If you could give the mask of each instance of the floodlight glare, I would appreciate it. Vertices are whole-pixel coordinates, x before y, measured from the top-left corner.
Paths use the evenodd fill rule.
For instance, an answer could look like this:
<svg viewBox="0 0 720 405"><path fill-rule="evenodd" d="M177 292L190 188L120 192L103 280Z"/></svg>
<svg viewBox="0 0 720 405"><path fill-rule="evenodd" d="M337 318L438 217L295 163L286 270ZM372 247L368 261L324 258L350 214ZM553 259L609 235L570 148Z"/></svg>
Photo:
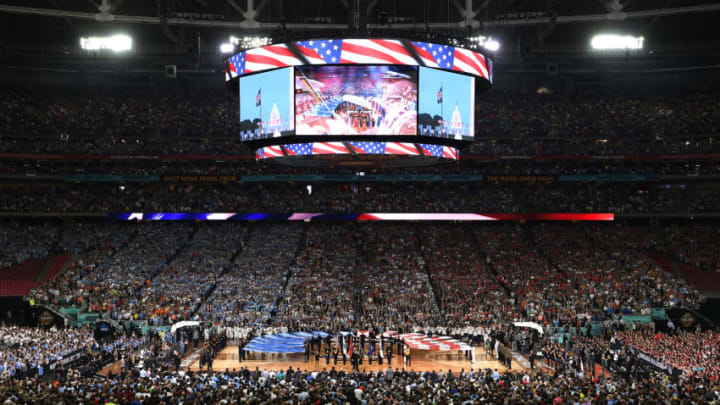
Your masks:
<svg viewBox="0 0 720 405"><path fill-rule="evenodd" d="M230 36L229 41L230 44L237 46L241 49L247 49L256 48L268 45L272 43L272 38L268 37L250 36L239 38L234 36Z"/></svg>
<svg viewBox="0 0 720 405"><path fill-rule="evenodd" d="M499 42L491 38L482 46L486 49L490 51L498 51L500 47L500 46Z"/></svg>
<svg viewBox="0 0 720 405"><path fill-rule="evenodd" d="M592 48L598 50L623 49L642 49L644 44L644 37L640 36L640 37L616 35L612 34L601 34L593 37L591 43Z"/></svg>
<svg viewBox="0 0 720 405"><path fill-rule="evenodd" d="M129 51L132 47L132 39L126 35L116 35L108 37L80 37L80 45L83 50L109 50L115 52Z"/></svg>
<svg viewBox="0 0 720 405"><path fill-rule="evenodd" d="M481 47L489 51L493 52L498 51L500 47L500 43L491 36L477 36L473 37L467 37L468 41L473 42L477 47Z"/></svg>
<svg viewBox="0 0 720 405"><path fill-rule="evenodd" d="M230 43L224 43L220 45L220 52L224 54L232 53L234 50L234 45Z"/></svg>

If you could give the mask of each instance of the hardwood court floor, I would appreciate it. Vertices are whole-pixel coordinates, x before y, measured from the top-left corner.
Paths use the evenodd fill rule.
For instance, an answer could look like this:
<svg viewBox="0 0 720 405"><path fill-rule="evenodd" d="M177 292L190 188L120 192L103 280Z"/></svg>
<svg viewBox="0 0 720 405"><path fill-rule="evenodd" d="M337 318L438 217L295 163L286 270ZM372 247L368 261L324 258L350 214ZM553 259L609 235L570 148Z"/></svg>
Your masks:
<svg viewBox="0 0 720 405"><path fill-rule="evenodd" d="M250 359L243 362L238 362L238 345L229 345L220 352L213 363L213 370L218 371L231 370L243 367L273 370L285 370L289 367L298 368L302 370L315 371L329 370L334 366L336 370L353 371L349 360L344 366L340 355L336 366L331 356L329 365L323 356L316 366L314 358L306 363L304 359L304 354L251 354ZM480 369L496 369L501 372L509 371L495 359L487 355L482 347L476 347L476 361L474 365L461 354L442 352L434 352L413 350L411 354L412 364L404 369L413 371L451 370L455 373L464 369L468 372L471 368ZM385 360L381 366L374 360L371 366L365 359L359 367L360 371L374 372L386 370L388 366ZM396 355L392 360L392 367L403 369L402 359ZM199 361L195 361L190 364L191 370L199 370ZM513 363L511 371L518 371L523 369L518 363Z"/></svg>

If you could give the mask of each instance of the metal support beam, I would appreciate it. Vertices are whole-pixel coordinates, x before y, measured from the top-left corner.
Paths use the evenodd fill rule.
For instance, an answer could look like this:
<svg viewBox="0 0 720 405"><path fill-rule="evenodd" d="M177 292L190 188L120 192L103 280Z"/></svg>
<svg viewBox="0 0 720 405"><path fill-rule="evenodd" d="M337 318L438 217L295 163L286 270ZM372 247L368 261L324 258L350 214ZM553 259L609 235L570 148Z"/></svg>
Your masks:
<svg viewBox="0 0 720 405"><path fill-rule="evenodd" d="M245 11L233 0L227 0L227 3L234 9L239 13L241 14Z"/></svg>
<svg viewBox="0 0 720 405"><path fill-rule="evenodd" d="M124 0L116 0L112 3L111 7L110 12L113 12L122 5L122 4Z"/></svg>
<svg viewBox="0 0 720 405"><path fill-rule="evenodd" d="M370 15L372 11L375 7L379 1L380 0L372 0L368 6L366 10L366 15ZM345 1L347 0L343 0Z"/></svg>
<svg viewBox="0 0 720 405"><path fill-rule="evenodd" d="M720 3L700 5L626 12L626 19L659 17L720 11ZM66 17L84 20L95 20L95 13L48 9L20 6L0 5L0 12L15 14L32 15L62 18ZM178 18L167 18L167 24L181 26L240 29L250 29L244 21L222 21L190 20ZM550 23L551 17L530 18L493 20L486 21L487 26L515 26L538 25ZM607 14L587 14L589 15L558 16L555 23L560 24L607 21ZM115 15L114 22L119 23L154 24L160 24L160 19L156 17L145 16ZM340 24L286 23L286 29L346 29L348 25ZM429 23L428 27L434 29L451 29L463 26L465 21ZM280 22L258 23L257 28L275 29L280 26ZM418 29L418 24L394 24L391 29Z"/></svg>
<svg viewBox="0 0 720 405"><path fill-rule="evenodd" d="M662 8L665 9L666 9L671 6L674 1L675 0L668 0L663 4ZM653 26L657 21L660 17L661 16L657 16L653 17L649 24L649 26Z"/></svg>
<svg viewBox="0 0 720 405"><path fill-rule="evenodd" d="M461 27L479 28L480 23L474 19L478 12L472 9L473 4L473 0L465 0L464 8L458 0L454 0L453 3L458 12L464 19L460 24ZM484 7L490 2L487 0L485 3Z"/></svg>
<svg viewBox="0 0 720 405"><path fill-rule="evenodd" d="M64 19L69 26L73 27L73 24L71 19L67 17L64 17ZM50 0L50 1L55 8L59 10L60 8L56 1L57 0Z"/></svg>

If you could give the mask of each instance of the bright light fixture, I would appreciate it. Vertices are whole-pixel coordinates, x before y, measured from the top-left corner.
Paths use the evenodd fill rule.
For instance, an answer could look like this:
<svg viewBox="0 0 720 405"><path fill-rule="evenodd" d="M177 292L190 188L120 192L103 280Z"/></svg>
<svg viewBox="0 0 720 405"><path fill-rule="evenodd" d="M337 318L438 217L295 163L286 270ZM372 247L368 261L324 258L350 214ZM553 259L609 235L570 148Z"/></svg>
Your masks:
<svg viewBox="0 0 720 405"><path fill-rule="evenodd" d="M491 37L483 46L484 48L490 51L498 51L500 47L500 45L498 41L494 40Z"/></svg>
<svg viewBox="0 0 720 405"><path fill-rule="evenodd" d="M80 37L80 45L83 50L109 50L115 52L120 52L132 50L132 39L126 35L115 35L107 37Z"/></svg>
<svg viewBox="0 0 720 405"><path fill-rule="evenodd" d="M593 37L591 43L592 48L597 50L620 49L642 49L644 44L644 36L637 37L626 35L627 36L612 34L601 34Z"/></svg>
<svg viewBox="0 0 720 405"><path fill-rule="evenodd" d="M234 36L230 36L229 43L234 45L242 49L249 49L256 48L268 45L272 43L272 38L268 37L248 36L240 38Z"/></svg>
<svg viewBox="0 0 720 405"><path fill-rule="evenodd" d="M475 43L476 45L485 49L493 52L498 51L500 47L500 43L496 40L490 36L484 36L480 36L470 37L466 38L471 42Z"/></svg>
<svg viewBox="0 0 720 405"><path fill-rule="evenodd" d="M234 50L234 45L230 43L224 43L220 45L220 52L224 54L232 53Z"/></svg>

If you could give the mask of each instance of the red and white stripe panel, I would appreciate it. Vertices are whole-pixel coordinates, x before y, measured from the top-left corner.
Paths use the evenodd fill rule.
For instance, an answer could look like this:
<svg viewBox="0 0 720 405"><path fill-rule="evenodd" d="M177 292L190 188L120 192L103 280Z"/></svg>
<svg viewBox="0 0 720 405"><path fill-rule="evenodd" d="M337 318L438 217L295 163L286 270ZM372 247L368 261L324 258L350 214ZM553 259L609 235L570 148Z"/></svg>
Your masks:
<svg viewBox="0 0 720 405"><path fill-rule="evenodd" d="M459 48L455 48L454 63L453 70L460 71L480 76L487 79L489 77L487 65L484 56L476 52L470 50Z"/></svg>
<svg viewBox="0 0 720 405"><path fill-rule="evenodd" d="M417 65L416 61L409 53L400 41L395 40L373 39L345 39L342 44L342 50L340 63L347 64L387 64L410 65Z"/></svg>
<svg viewBox="0 0 720 405"><path fill-rule="evenodd" d="M427 335L413 333L409 334L400 335L400 338L409 346L414 349L420 350L439 351L451 351L470 350L473 348L465 343L448 336L434 337L428 337Z"/></svg>
<svg viewBox="0 0 720 405"><path fill-rule="evenodd" d="M285 155L282 150L280 145L275 145L277 146L272 146L264 147L263 150L263 157L266 158L281 157L285 156Z"/></svg>
<svg viewBox="0 0 720 405"><path fill-rule="evenodd" d="M226 71L226 80L229 80L230 78L234 78L238 77L238 74L237 69L234 63L232 63L232 62L228 64L228 67ZM229 78L227 77L229 74Z"/></svg>
<svg viewBox="0 0 720 405"><path fill-rule="evenodd" d="M312 149L312 153L317 155L318 154L322 155L325 154L349 154L350 152L348 148L341 142L317 142L313 144Z"/></svg>
<svg viewBox="0 0 720 405"><path fill-rule="evenodd" d="M304 64L298 58L294 56L288 48L286 44L279 44L256 48L246 51L245 56L245 74L282 67L300 65Z"/></svg>
<svg viewBox="0 0 720 405"><path fill-rule="evenodd" d="M413 143L397 142L388 142L385 146L385 154L404 155L421 155L418 149Z"/></svg>
<svg viewBox="0 0 720 405"><path fill-rule="evenodd" d="M459 156L459 151L455 148L447 146L443 146L443 157L446 158L454 160L458 160Z"/></svg>

